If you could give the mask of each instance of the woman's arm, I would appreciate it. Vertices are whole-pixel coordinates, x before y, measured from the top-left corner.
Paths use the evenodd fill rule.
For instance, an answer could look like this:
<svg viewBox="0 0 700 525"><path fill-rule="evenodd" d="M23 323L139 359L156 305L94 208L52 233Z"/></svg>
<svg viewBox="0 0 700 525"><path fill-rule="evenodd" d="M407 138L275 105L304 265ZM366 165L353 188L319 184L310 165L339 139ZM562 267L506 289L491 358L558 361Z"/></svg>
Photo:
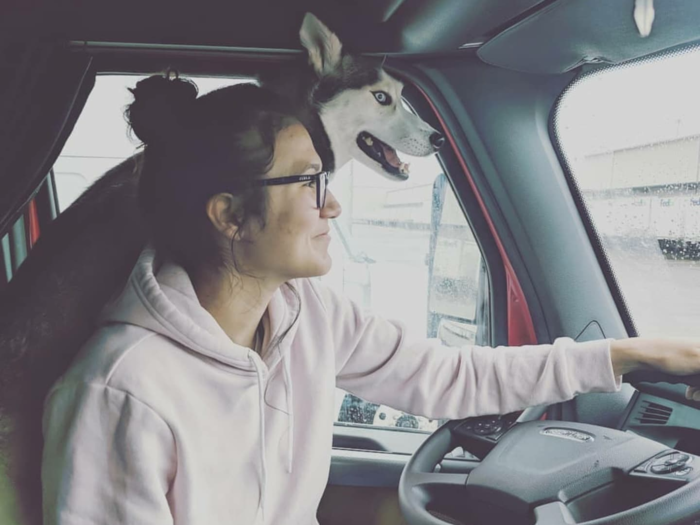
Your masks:
<svg viewBox="0 0 700 525"><path fill-rule="evenodd" d="M612 342L611 348L611 357L616 373L625 374L637 370L654 370L677 375L687 375L700 373L700 341L689 339L653 339L631 338ZM700 401L700 387L687 387L686 398L696 401Z"/></svg>
<svg viewBox="0 0 700 525"><path fill-rule="evenodd" d="M673 373L691 373L700 368L700 356L691 343L632 339L621 341L606 340L578 343L566 338L557 339L554 344L492 348L475 346L459 348L444 347L438 341L422 339L408 340L402 324L365 313L358 306L327 288L319 287L334 335L337 385L371 402L388 405L404 411L433 418L460 418L486 414L506 413L532 406L565 401L583 392L610 392L619 389L622 374L642 368L656 368Z"/></svg>
<svg viewBox="0 0 700 525"><path fill-rule="evenodd" d="M167 424L150 408L129 394L104 385L82 384L62 384L51 393L46 402L43 423L44 443L42 466L44 525L164 525L173 523L166 495L175 472L176 463L174 438Z"/></svg>
<svg viewBox="0 0 700 525"><path fill-rule="evenodd" d="M551 345L491 348L475 346L452 348L443 346L435 339L408 339L404 327L399 323L366 313L354 303L325 287L319 287L319 293L323 297L334 340L337 386L373 403L388 405L400 410L434 419L441 418L455 419L488 414L506 413L541 404L549 404L570 399L579 393L616 391L620 385L614 374L610 356L610 342L606 340L578 344L567 338L561 338Z"/></svg>
<svg viewBox="0 0 700 525"><path fill-rule="evenodd" d="M687 375L700 373L700 341L689 339L658 339L630 338L611 342L611 358L616 375L623 375L636 370L655 370L676 375Z"/></svg>

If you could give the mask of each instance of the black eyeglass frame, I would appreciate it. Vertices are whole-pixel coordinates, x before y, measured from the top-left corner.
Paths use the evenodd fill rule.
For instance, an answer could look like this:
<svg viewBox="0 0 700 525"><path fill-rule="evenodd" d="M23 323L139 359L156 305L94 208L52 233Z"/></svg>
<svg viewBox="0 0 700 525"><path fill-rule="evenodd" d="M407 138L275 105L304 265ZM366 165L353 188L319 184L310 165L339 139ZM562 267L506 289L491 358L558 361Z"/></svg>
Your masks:
<svg viewBox="0 0 700 525"><path fill-rule="evenodd" d="M326 171L322 171L315 174L307 175L293 175L281 177L265 179L258 179L252 184L255 186L266 186L290 184L316 180L316 203L318 210L322 209L325 205L330 172Z"/></svg>

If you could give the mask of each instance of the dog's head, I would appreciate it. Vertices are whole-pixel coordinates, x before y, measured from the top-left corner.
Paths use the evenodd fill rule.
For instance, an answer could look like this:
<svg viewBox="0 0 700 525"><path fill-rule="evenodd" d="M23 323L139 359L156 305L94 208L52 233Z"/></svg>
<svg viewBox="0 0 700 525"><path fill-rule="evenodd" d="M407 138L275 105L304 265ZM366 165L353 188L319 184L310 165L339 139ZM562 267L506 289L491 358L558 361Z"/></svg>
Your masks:
<svg viewBox="0 0 700 525"><path fill-rule="evenodd" d="M306 14L300 32L301 42L308 52L310 65L316 77L314 86L311 92L312 102L318 109L320 117L330 141L337 170L353 158L385 177L395 180L406 180L409 175L409 166L399 158L399 152L414 156L426 156L436 152L444 142L442 135L406 108L401 97L403 84L384 70L379 59L354 56L343 51L341 42L336 35L332 32L312 14Z"/></svg>

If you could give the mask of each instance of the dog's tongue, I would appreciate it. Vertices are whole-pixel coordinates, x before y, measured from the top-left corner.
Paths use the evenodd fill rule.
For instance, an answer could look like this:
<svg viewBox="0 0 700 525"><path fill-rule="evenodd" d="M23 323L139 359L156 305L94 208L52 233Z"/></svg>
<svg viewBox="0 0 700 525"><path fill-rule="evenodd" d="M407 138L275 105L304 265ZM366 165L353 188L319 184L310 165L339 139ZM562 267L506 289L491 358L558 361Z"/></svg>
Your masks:
<svg viewBox="0 0 700 525"><path fill-rule="evenodd" d="M387 145L382 142L380 142L382 148L384 153L384 157L387 162L391 165L399 170L403 174L408 175L410 172L410 165L401 161L396 152L396 150Z"/></svg>
<svg viewBox="0 0 700 525"><path fill-rule="evenodd" d="M385 160L390 164L397 168L401 168L402 162L396 153L396 150L385 144L381 143L384 153Z"/></svg>

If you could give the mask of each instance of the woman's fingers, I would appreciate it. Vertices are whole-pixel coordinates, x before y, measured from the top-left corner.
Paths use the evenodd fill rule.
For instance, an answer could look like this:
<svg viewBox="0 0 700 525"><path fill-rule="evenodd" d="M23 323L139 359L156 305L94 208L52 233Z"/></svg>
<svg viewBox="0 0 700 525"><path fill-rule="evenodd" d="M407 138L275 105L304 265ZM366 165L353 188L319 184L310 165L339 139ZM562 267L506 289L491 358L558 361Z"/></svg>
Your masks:
<svg viewBox="0 0 700 525"><path fill-rule="evenodd" d="M695 401L699 401L700 403L700 388L696 387L688 387L686 391L686 398Z"/></svg>

